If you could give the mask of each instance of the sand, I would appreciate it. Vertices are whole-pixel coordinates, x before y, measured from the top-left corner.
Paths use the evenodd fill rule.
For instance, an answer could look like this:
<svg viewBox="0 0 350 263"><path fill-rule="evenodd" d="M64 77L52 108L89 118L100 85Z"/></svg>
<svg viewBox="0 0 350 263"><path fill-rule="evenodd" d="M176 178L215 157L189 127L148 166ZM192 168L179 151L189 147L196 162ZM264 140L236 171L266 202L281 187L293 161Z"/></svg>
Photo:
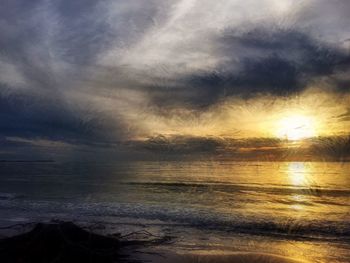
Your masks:
<svg viewBox="0 0 350 263"><path fill-rule="evenodd" d="M222 254L214 254L208 251L207 253L202 251L198 253L178 254L170 252L164 253L160 253L160 255L155 255L145 258L146 262L161 263L211 263L308 263L308 262L276 255L260 253L240 252L231 252Z"/></svg>

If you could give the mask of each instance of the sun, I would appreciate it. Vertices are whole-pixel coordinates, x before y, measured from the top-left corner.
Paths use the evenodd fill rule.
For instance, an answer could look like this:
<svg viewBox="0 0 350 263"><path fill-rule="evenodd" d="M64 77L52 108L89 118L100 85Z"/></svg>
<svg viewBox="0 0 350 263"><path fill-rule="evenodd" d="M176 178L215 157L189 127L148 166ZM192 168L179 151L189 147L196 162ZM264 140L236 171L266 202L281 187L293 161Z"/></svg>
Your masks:
<svg viewBox="0 0 350 263"><path fill-rule="evenodd" d="M296 141L294 140L299 140L316 136L315 122L314 122L313 118L309 116L299 115L292 115L284 117L278 121L276 132L276 137L281 138Z"/></svg>

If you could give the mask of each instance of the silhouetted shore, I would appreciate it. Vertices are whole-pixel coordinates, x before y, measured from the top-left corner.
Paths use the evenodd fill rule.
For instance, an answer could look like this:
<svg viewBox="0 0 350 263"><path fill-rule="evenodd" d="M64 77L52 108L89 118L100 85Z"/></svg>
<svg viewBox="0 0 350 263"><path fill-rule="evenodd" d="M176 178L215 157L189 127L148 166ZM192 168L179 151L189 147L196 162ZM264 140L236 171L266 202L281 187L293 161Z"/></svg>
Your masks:
<svg viewBox="0 0 350 263"><path fill-rule="evenodd" d="M6 263L20 262L23 263L44 263L48 262L65 263L90 262L88 263L143 262L152 262L157 263L166 262L173 263L177 262L192 263L196 262L211 263L229 263L241 262L251 263L258 262L262 263L266 262L275 263L289 263L306 262L270 254L230 251L222 252L204 251L182 254L167 250L163 250L159 251L157 246L165 242L169 241L169 237L157 238L148 241L132 240L124 240L122 236L115 234L112 236L104 236L86 230L78 226L71 222L55 222L51 223L39 223L35 224L33 229L25 233L6 238L0 239L0 256L1 262ZM140 250L147 248L150 248L149 252L140 253Z"/></svg>
<svg viewBox="0 0 350 263"><path fill-rule="evenodd" d="M117 234L106 236L100 235L84 229L71 222L55 222L51 223L38 223L28 232L10 237L0 239L0 261L4 263L22 262L27 263L52 262L61 263L80 262L101 263L124 262L142 262L133 258L130 250L156 244L162 243L167 241L169 237L155 238L147 241L123 239L123 237Z"/></svg>

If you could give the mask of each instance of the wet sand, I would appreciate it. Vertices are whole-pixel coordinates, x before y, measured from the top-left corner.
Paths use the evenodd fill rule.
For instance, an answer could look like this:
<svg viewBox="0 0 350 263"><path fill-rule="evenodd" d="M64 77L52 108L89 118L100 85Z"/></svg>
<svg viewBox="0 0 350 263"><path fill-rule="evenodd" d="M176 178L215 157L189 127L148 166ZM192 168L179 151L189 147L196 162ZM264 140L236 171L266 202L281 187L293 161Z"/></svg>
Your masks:
<svg viewBox="0 0 350 263"><path fill-rule="evenodd" d="M234 252L215 253L202 251L198 253L179 254L171 252L155 253L151 255L139 258L148 262L157 263L217 263L308 263L310 262L280 256L278 255L250 252Z"/></svg>

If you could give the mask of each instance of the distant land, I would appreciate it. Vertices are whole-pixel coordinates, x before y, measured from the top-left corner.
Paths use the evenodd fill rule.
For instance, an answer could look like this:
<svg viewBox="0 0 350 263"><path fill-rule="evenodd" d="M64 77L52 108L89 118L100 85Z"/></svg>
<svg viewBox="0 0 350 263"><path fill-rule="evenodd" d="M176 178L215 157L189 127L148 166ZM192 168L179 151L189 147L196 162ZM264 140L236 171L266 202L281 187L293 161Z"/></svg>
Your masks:
<svg viewBox="0 0 350 263"><path fill-rule="evenodd" d="M53 160L0 160L0 163L52 163L56 161Z"/></svg>

